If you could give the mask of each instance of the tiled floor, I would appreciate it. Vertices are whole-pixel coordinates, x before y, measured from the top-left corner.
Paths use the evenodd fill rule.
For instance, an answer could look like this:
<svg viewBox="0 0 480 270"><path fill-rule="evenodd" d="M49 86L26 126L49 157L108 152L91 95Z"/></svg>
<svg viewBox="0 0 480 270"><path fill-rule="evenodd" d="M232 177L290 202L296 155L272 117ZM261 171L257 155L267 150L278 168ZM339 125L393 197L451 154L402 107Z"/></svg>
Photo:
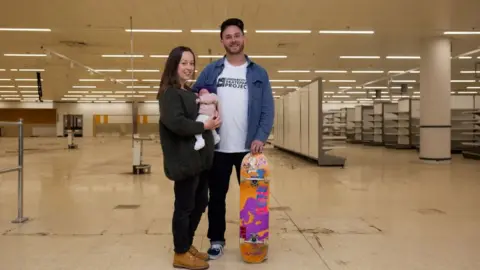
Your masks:
<svg viewBox="0 0 480 270"><path fill-rule="evenodd" d="M455 156L452 165L426 165L417 160L415 151L393 150L372 147L351 146L337 154L348 157L346 168L319 168L308 162L272 149L266 150L273 166L271 232L269 260L261 265L247 265L240 260L238 249L238 190L236 181L232 181L227 203L228 215L226 255L219 260L211 262L211 269L314 269L411 270L416 269L441 270L480 269L480 259L475 257L480 253L480 163ZM171 269L172 251L171 221L173 196L172 183L163 176L160 146L153 142L145 142L145 161L153 166L152 175L131 176L131 142L127 139L78 139L79 150L66 150L66 139L60 138L43 139L27 138L25 145L25 213L32 220L19 226L9 222L16 217L17 173L0 174L0 269L10 270L25 269L39 270L46 269L90 270L99 269ZM16 166L16 141L0 139L0 168ZM196 244L205 251L209 240L205 238L207 223L204 218L197 233ZM138 209L113 209L118 205L139 205Z"/></svg>

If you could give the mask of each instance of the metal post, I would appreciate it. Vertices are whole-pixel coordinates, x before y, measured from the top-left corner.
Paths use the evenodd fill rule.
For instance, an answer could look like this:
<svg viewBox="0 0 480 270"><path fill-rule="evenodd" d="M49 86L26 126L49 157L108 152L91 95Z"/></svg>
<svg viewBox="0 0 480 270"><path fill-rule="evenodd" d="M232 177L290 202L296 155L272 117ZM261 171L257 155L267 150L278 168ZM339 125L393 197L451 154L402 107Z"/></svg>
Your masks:
<svg viewBox="0 0 480 270"><path fill-rule="evenodd" d="M22 223L28 220L28 218L27 217L23 217L23 167L24 155L23 157L24 151L24 144L23 123L23 119L20 119L19 123L18 146L18 181L18 215L16 219L11 222L14 223Z"/></svg>

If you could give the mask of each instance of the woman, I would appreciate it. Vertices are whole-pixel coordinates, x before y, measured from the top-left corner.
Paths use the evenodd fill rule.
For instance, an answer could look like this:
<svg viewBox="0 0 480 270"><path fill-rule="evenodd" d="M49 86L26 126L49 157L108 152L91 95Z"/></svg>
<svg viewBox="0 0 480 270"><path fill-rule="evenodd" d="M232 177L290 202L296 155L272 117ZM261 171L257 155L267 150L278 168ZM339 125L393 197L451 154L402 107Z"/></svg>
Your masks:
<svg viewBox="0 0 480 270"><path fill-rule="evenodd" d="M170 53L165 65L158 94L160 109L160 136L164 159L164 170L167 177L174 182L174 189L175 199L172 226L175 253L173 261L174 267L190 269L207 269L209 266L207 262L208 254L198 251L192 244L194 235L208 202L208 185L207 172L213 161L214 142L211 131L220 126L220 118L210 119L204 123L195 121L198 114L198 106L196 102L196 96L187 85L187 81L193 78L195 67L195 56L192 50L187 47L180 46L173 49ZM195 134L203 134L205 141L205 147L198 151L194 149L195 139Z"/></svg>

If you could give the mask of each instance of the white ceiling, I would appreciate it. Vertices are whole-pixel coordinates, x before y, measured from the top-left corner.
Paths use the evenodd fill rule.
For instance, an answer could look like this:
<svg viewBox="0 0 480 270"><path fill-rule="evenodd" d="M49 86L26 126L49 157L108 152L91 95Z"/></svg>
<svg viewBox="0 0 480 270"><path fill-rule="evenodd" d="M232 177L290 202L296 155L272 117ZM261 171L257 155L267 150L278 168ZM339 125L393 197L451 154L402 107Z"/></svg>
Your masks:
<svg viewBox="0 0 480 270"><path fill-rule="evenodd" d="M59 53L81 64L94 69L118 69L122 71L102 73L114 79L132 79L130 58L101 57L105 55L131 54L130 16L135 29L160 29L181 30L175 33L158 33L133 32L133 53L145 56L133 60L133 69L145 69L162 70L165 59L149 56L166 54L177 45L190 45L199 56L211 54L220 56L223 52L218 33L191 33L192 29L217 30L221 22L228 17L238 17L244 20L247 32L246 52L252 56L280 56L284 58L254 59L268 70L273 86L290 88L274 88L275 95L281 95L318 76L322 76L325 81L324 88L329 100L344 100L346 97L335 97L340 86L356 86L389 74L389 71L401 71L418 67L419 59L387 59L387 56L419 56L421 37L444 35L444 31L467 31L480 30L480 0L362 0L344 0L326 1L304 0L293 1L281 0L244 1L186 0L177 2L145 0L141 1L109 0L96 1L90 0L75 1L55 0L18 0L4 2L0 11L0 28L47 28L52 31L43 32L0 31L0 99L35 98L36 88L24 88L24 86L36 87L36 81L22 81L17 79L36 79L34 71L10 71L14 69L42 69L44 99L57 101L71 94L76 98L131 100L128 94L116 91L135 91L134 95L140 95L139 100L154 100L157 86L161 72L134 72L133 77L138 80L134 85L151 88L129 89L133 82L114 83L110 82L88 82L78 80L104 78L96 74L90 74L85 68L60 58L54 53ZM479 78L475 78L473 74L462 74L461 71L474 71L479 52L470 59L452 59L452 80L476 80L468 83L452 83L452 91L477 91L471 87L480 86ZM479 48L480 35L446 35L452 38L452 56ZM319 34L319 30L347 30L373 30L375 34ZM255 30L310 30L307 34L259 33ZM45 48L54 52L41 57L12 57L4 54L46 54ZM394 79L419 81L419 74L405 74ZM379 56L379 59L341 59L340 56ZM212 58L199 58L197 70L201 70ZM316 73L315 70L346 70L346 73ZM353 71L377 70L384 73L353 73ZM95 89L77 89L76 86L95 86ZM418 84L411 84L412 93L418 91ZM310 72L285 72L281 70L305 70ZM353 80L356 82L333 82L329 80ZM69 91L83 91L83 93L69 93ZM386 86L384 81L375 86ZM359 95L351 95L351 99L356 99Z"/></svg>

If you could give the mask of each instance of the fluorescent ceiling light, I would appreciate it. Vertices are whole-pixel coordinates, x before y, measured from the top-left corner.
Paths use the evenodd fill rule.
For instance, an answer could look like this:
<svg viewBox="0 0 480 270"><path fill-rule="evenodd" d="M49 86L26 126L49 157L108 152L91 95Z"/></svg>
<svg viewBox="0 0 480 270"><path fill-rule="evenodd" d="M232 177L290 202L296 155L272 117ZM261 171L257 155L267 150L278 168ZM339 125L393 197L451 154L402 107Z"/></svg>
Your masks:
<svg viewBox="0 0 480 270"><path fill-rule="evenodd" d="M460 91L456 93L460 94L477 94L477 92L475 91Z"/></svg>
<svg viewBox="0 0 480 270"><path fill-rule="evenodd" d="M7 78L3 79L4 78L0 79L0 81L10 81L12 80Z"/></svg>
<svg viewBox="0 0 480 270"><path fill-rule="evenodd" d="M458 59L472 59L472 57L470 56L459 56Z"/></svg>
<svg viewBox="0 0 480 270"><path fill-rule="evenodd" d="M198 58L221 58L224 56L222 55L198 55Z"/></svg>
<svg viewBox="0 0 480 270"><path fill-rule="evenodd" d="M309 30L255 30L256 33L277 33L294 34L309 34L313 31Z"/></svg>
<svg viewBox="0 0 480 270"><path fill-rule="evenodd" d="M318 73L347 73L347 71L345 70L316 70L313 72Z"/></svg>
<svg viewBox="0 0 480 270"><path fill-rule="evenodd" d="M135 32L152 33L179 33L184 32L180 29L125 29L126 32Z"/></svg>
<svg viewBox="0 0 480 270"><path fill-rule="evenodd" d="M134 91L116 91L115 94L133 94L137 92Z"/></svg>
<svg viewBox="0 0 480 270"><path fill-rule="evenodd" d="M447 35L480 35L480 31L445 31L444 34Z"/></svg>
<svg viewBox="0 0 480 270"><path fill-rule="evenodd" d="M105 54L103 55L102 56L102 57L107 58L141 58L145 56L143 55L139 55L123 54Z"/></svg>
<svg viewBox="0 0 480 270"><path fill-rule="evenodd" d="M401 82L405 83L409 82L414 83L417 81L415 80L392 80L392 82L397 83L403 83Z"/></svg>
<svg viewBox="0 0 480 270"><path fill-rule="evenodd" d="M6 94L11 93L16 93L19 91L7 90L0 90L0 93L8 93Z"/></svg>
<svg viewBox="0 0 480 270"><path fill-rule="evenodd" d="M93 91L90 93L101 94L110 94L113 92L111 91Z"/></svg>
<svg viewBox="0 0 480 270"><path fill-rule="evenodd" d="M19 79L15 79L15 81L37 81L37 79L29 79L25 78L21 78ZM43 79L40 80L43 81Z"/></svg>
<svg viewBox="0 0 480 270"><path fill-rule="evenodd" d="M391 70L393 71L388 71L388 73L419 73L421 72L417 70L415 71L403 71Z"/></svg>
<svg viewBox="0 0 480 270"><path fill-rule="evenodd" d="M220 30L216 29L193 29L191 30L190 31L190 32L195 33L220 33Z"/></svg>
<svg viewBox="0 0 480 270"><path fill-rule="evenodd" d="M156 69L132 69L134 70L130 69L125 70L128 72L160 72L160 70Z"/></svg>
<svg viewBox="0 0 480 270"><path fill-rule="evenodd" d="M88 91L68 91L69 94L87 94L90 92Z"/></svg>
<svg viewBox="0 0 480 270"><path fill-rule="evenodd" d="M340 59L378 59L381 57L379 56L340 56Z"/></svg>
<svg viewBox="0 0 480 270"><path fill-rule="evenodd" d="M249 58L256 59L284 59L288 57L285 55L249 55Z"/></svg>
<svg viewBox="0 0 480 270"><path fill-rule="evenodd" d="M480 89L480 86L468 86L467 89Z"/></svg>
<svg viewBox="0 0 480 270"><path fill-rule="evenodd" d="M81 85L79 86L75 85L71 87L74 88L96 88L96 86L91 86Z"/></svg>
<svg viewBox="0 0 480 270"><path fill-rule="evenodd" d="M156 94L159 92L155 91L140 91L137 93L142 94Z"/></svg>
<svg viewBox="0 0 480 270"><path fill-rule="evenodd" d="M20 85L22 86L18 86L18 88L38 88L38 86L36 85Z"/></svg>
<svg viewBox="0 0 480 270"><path fill-rule="evenodd" d="M249 55L249 58L254 59L283 59L288 57L285 55ZM223 55L200 55L197 57L202 58L221 58L225 56Z"/></svg>
<svg viewBox="0 0 480 270"><path fill-rule="evenodd" d="M277 72L282 73L308 73L311 71L309 70L280 70Z"/></svg>
<svg viewBox="0 0 480 270"><path fill-rule="evenodd" d="M46 70L44 69L19 69L17 70L11 69L11 71L15 71L28 72L42 72Z"/></svg>
<svg viewBox="0 0 480 270"><path fill-rule="evenodd" d="M420 56L386 56L386 59L420 59Z"/></svg>
<svg viewBox="0 0 480 270"><path fill-rule="evenodd" d="M471 74L480 73L480 71L466 71L464 70L459 72L462 74Z"/></svg>
<svg viewBox="0 0 480 270"><path fill-rule="evenodd" d="M137 79L116 79L116 81L121 82L135 82L139 80Z"/></svg>
<svg viewBox="0 0 480 270"><path fill-rule="evenodd" d="M286 87L282 86L273 86L270 88L275 89L282 89Z"/></svg>
<svg viewBox="0 0 480 270"><path fill-rule="evenodd" d="M329 82L356 82L356 80L344 80L341 79L337 80L329 80Z"/></svg>
<svg viewBox="0 0 480 270"><path fill-rule="evenodd" d="M320 29L319 34L374 34L375 32L371 30L321 30Z"/></svg>
<svg viewBox="0 0 480 270"><path fill-rule="evenodd" d="M79 79L80 82L100 82L105 81L105 79Z"/></svg>
<svg viewBox="0 0 480 270"><path fill-rule="evenodd" d="M472 83L476 82L476 80L451 80L452 83Z"/></svg>
<svg viewBox="0 0 480 270"><path fill-rule="evenodd" d="M270 82L295 82L295 80L286 79L284 80L279 79L277 80L272 80L274 79L270 80Z"/></svg>
<svg viewBox="0 0 480 270"><path fill-rule="evenodd" d="M127 86L127 88L134 89L136 88L141 89L149 89L152 87L148 86L133 86L129 85L131 86Z"/></svg>
<svg viewBox="0 0 480 270"><path fill-rule="evenodd" d="M30 53L24 54L9 53L5 53L4 56L17 57L46 57L46 54L28 54Z"/></svg>
<svg viewBox="0 0 480 270"><path fill-rule="evenodd" d="M0 28L0 31L12 31L29 32L51 32L51 29L45 28Z"/></svg>
<svg viewBox="0 0 480 270"><path fill-rule="evenodd" d="M384 73L384 71L380 70L354 70L350 72L355 73L376 73L374 74Z"/></svg>
<svg viewBox="0 0 480 270"><path fill-rule="evenodd" d="M220 33L220 30L218 29L193 29L189 31L192 33ZM247 33L247 30L244 30L244 33Z"/></svg>
<svg viewBox="0 0 480 270"><path fill-rule="evenodd" d="M298 80L298 82L310 82L313 80Z"/></svg>
<svg viewBox="0 0 480 270"><path fill-rule="evenodd" d="M151 58L168 58L168 55L150 55Z"/></svg>
<svg viewBox="0 0 480 270"><path fill-rule="evenodd" d="M120 69L94 69L95 72L122 72L122 70Z"/></svg>
<svg viewBox="0 0 480 270"><path fill-rule="evenodd" d="M349 95L332 95L333 98L348 98L351 96Z"/></svg>
<svg viewBox="0 0 480 270"><path fill-rule="evenodd" d="M22 93L38 93L38 91L19 91Z"/></svg>
<svg viewBox="0 0 480 270"><path fill-rule="evenodd" d="M349 94L358 95L363 95L368 93L361 91L350 91L345 93Z"/></svg>
<svg viewBox="0 0 480 270"><path fill-rule="evenodd" d="M159 82L162 80L158 79L142 79L143 82Z"/></svg>

